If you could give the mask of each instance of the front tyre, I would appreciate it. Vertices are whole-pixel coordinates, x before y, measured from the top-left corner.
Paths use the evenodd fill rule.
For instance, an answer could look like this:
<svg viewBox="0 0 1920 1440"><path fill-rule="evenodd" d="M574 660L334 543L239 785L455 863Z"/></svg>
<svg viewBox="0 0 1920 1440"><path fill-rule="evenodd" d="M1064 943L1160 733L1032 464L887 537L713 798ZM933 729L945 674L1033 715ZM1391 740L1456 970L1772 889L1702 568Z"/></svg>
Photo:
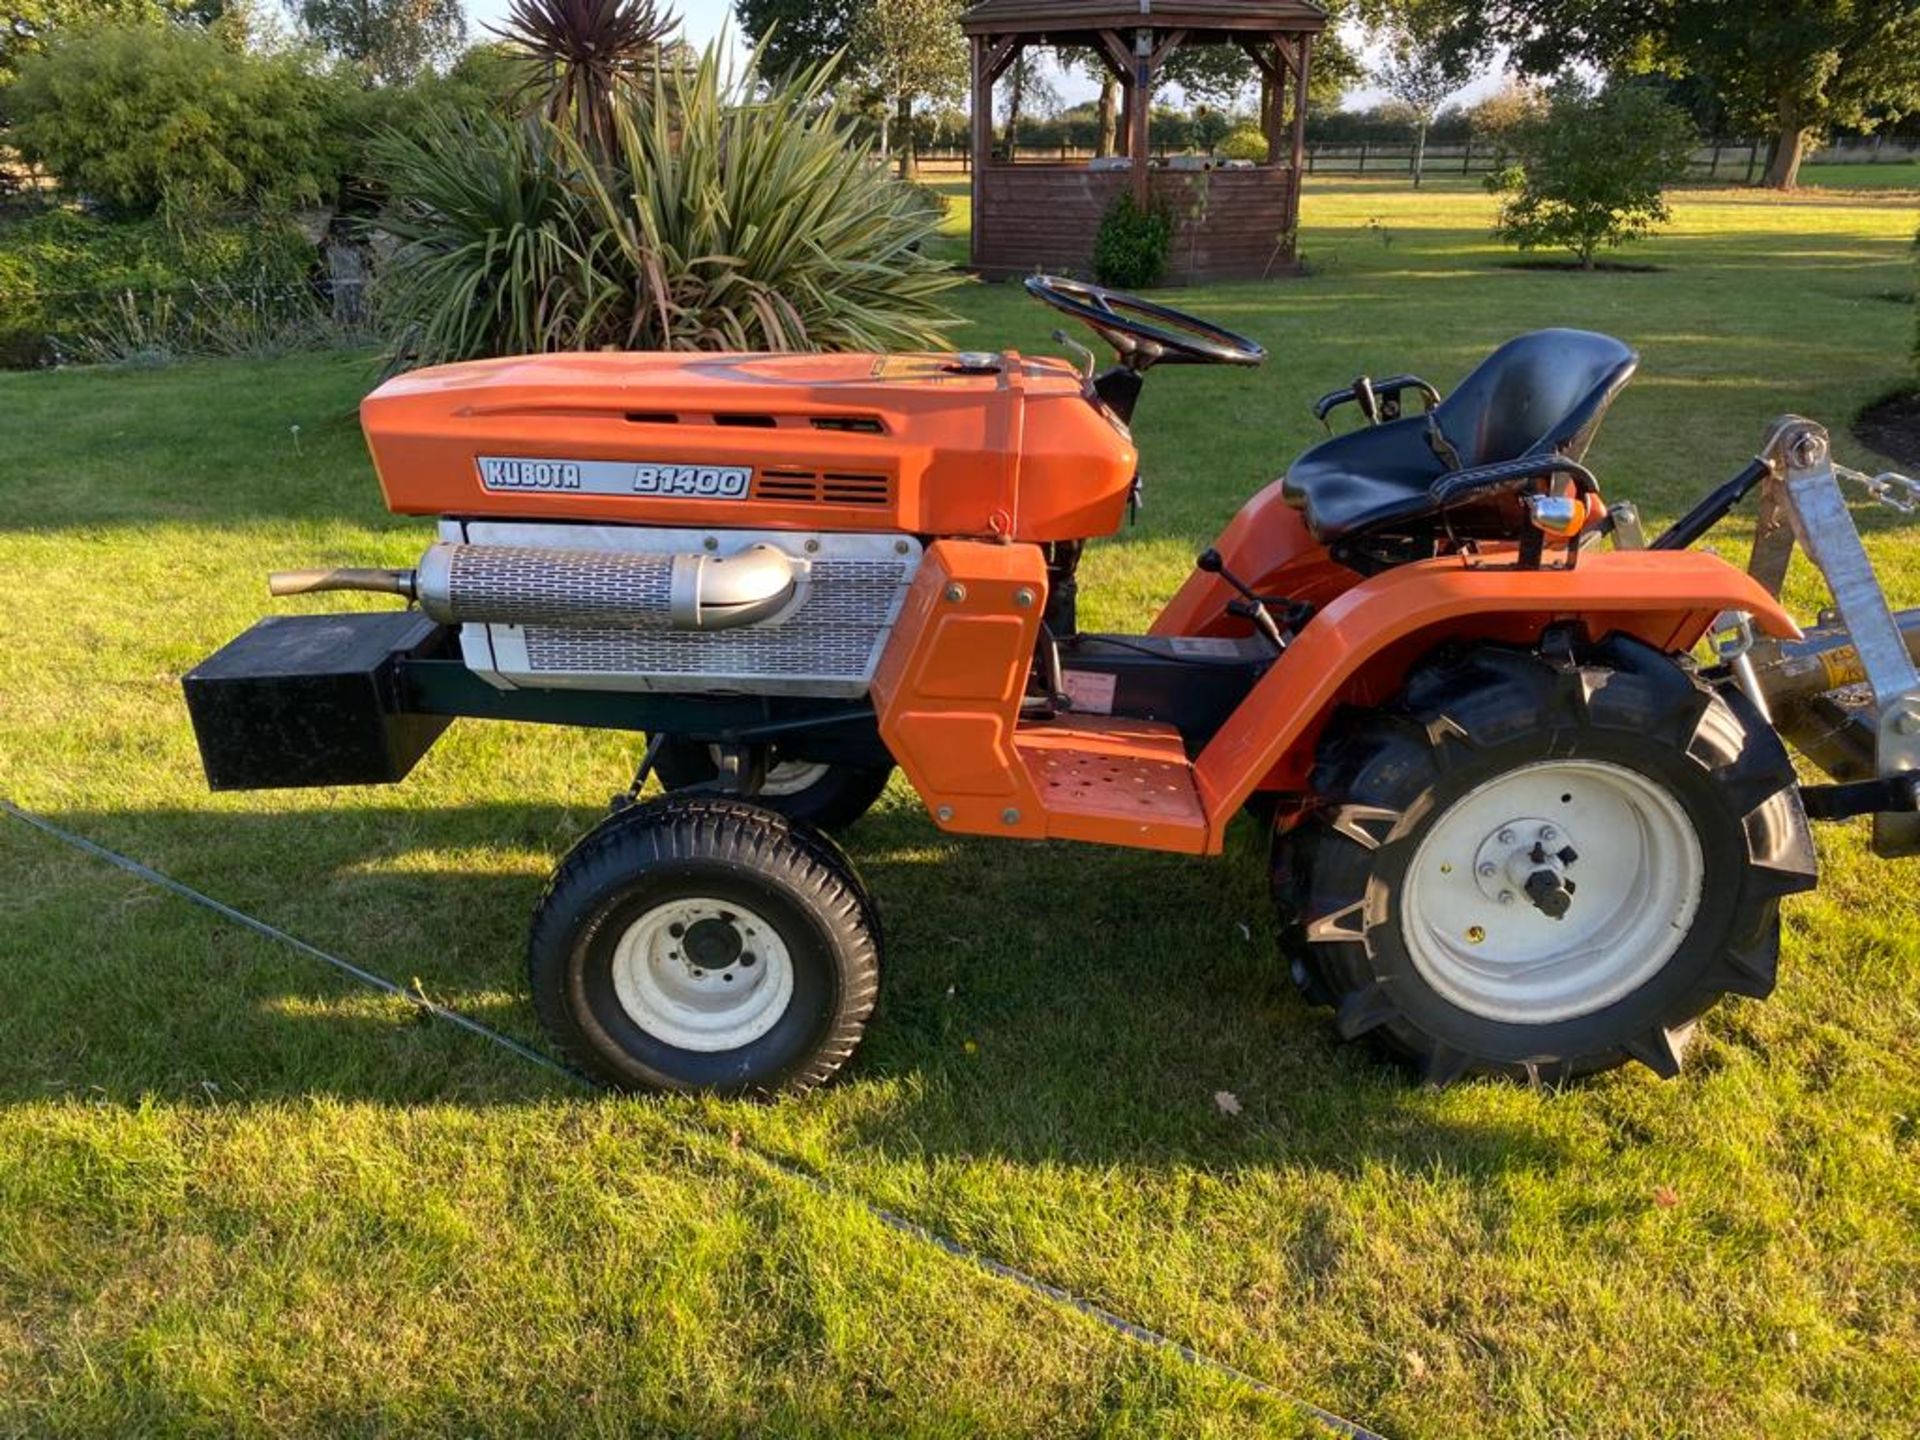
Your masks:
<svg viewBox="0 0 1920 1440"><path fill-rule="evenodd" d="M528 952L532 996L543 1023L576 1067L613 1087L737 1095L805 1091L833 1076L856 1047L877 997L879 936L874 908L844 855L822 834L769 810L722 798L683 797L634 807L609 818L580 841L558 867L534 915Z"/></svg>
<svg viewBox="0 0 1920 1440"><path fill-rule="evenodd" d="M1777 736L1736 690L1715 691L1665 654L1618 636L1560 660L1489 644L1421 663L1391 705L1338 718L1316 757L1314 813L1275 841L1274 886L1293 974L1310 998L1334 1005L1342 1037L1365 1038L1436 1085L1473 1073L1553 1081L1640 1060L1665 1077L1676 1073L1695 1019L1725 992L1764 998L1773 988L1779 952L1779 897L1812 886L1815 860L1790 761Z"/></svg>

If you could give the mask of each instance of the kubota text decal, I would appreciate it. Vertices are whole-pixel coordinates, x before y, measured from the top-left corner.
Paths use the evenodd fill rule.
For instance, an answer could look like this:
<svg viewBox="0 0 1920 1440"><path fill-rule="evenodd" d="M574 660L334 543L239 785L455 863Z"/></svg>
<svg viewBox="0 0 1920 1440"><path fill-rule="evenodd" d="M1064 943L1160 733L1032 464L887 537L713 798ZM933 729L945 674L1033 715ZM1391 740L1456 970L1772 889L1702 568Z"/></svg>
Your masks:
<svg viewBox="0 0 1920 1440"><path fill-rule="evenodd" d="M478 462L483 488L490 491L592 494L723 500L746 499L753 473L750 466L692 465L651 461L614 461L482 456Z"/></svg>

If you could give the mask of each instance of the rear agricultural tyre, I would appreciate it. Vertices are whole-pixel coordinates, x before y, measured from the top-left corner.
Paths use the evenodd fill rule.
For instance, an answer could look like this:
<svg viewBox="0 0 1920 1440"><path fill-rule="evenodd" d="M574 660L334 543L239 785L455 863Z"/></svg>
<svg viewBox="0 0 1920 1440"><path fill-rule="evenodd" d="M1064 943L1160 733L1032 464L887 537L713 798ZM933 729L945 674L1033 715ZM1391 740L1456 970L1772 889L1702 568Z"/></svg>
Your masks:
<svg viewBox="0 0 1920 1440"><path fill-rule="evenodd" d="M892 773L891 766L872 767L781 759L777 747L769 759L761 791L749 798L755 804L822 829L839 830L851 825L868 811L883 793ZM668 792L712 784L719 776L719 764L711 746L669 735L663 738L655 757L654 772Z"/></svg>
<svg viewBox="0 0 1920 1440"><path fill-rule="evenodd" d="M824 1082L841 1068L858 1044L878 994L880 932L873 905L843 852L824 834L766 809L718 797L670 797L621 811L588 833L558 866L533 917L529 945L530 990L542 1022L578 1069L615 1088L697 1091L722 1095L796 1094Z"/></svg>
<svg viewBox="0 0 1920 1440"><path fill-rule="evenodd" d="M1390 705L1338 716L1317 753L1311 814L1276 838L1272 878L1293 976L1311 1000L1333 1005L1342 1038L1363 1038L1437 1085L1474 1073L1551 1082L1639 1060L1664 1077L1676 1074L1695 1020L1724 993L1764 998L1776 983L1780 897L1812 887L1816 862L1791 763L1778 737L1738 690L1709 688L1688 666L1631 639L1618 637L1561 657L1485 644L1420 663Z"/></svg>

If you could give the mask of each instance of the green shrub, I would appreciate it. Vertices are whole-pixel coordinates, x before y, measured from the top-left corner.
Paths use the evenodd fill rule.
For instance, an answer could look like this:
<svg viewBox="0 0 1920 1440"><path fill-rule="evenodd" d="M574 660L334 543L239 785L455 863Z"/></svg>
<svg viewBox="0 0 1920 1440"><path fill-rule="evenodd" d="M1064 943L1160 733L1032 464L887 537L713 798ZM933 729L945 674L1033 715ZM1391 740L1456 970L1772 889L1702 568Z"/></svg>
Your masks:
<svg viewBox="0 0 1920 1440"><path fill-rule="evenodd" d="M951 211L951 197L944 192L925 183L910 181L903 181L916 200L920 204L936 217L943 218Z"/></svg>
<svg viewBox="0 0 1920 1440"><path fill-rule="evenodd" d="M112 25L84 29L56 38L45 54L26 58L7 98L13 126L8 140L28 160L41 164L69 190L130 214L151 214L168 197L205 203L239 199L311 202L327 194L339 154L328 134L330 95L337 82L312 72L293 56L262 56L231 48L206 31L183 25Z"/></svg>
<svg viewBox="0 0 1920 1440"><path fill-rule="evenodd" d="M1508 194L1494 235L1522 250L1559 247L1575 254L1583 268L1592 268L1596 251L1643 237L1670 216L1662 188L1683 178L1696 136L1689 117L1644 84L1612 84L1597 95L1575 78L1558 81L1543 111L1518 119L1502 134L1513 163L1487 178L1489 191Z"/></svg>
<svg viewBox="0 0 1920 1440"><path fill-rule="evenodd" d="M1228 134L1221 142L1216 152L1220 158L1227 160L1241 160L1264 163L1269 159L1269 147L1267 138L1258 128L1251 126L1241 126Z"/></svg>
<svg viewBox="0 0 1920 1440"><path fill-rule="evenodd" d="M265 218L237 221L198 215L171 223L164 217L117 223L70 209L56 209L0 225L0 365L19 367L42 364L73 354L86 338L122 310L129 295L140 305L154 296L200 292L196 313L206 311L214 296L232 297L235 304L257 307L270 301L296 305L309 303L306 278L315 256L311 246L289 223Z"/></svg>
<svg viewBox="0 0 1920 1440"><path fill-rule="evenodd" d="M1159 283L1166 271L1174 232L1174 217L1164 206L1150 203L1144 210L1136 203L1130 191L1124 192L1106 209L1096 234L1093 253L1093 273L1100 284L1123 290L1147 289Z"/></svg>
<svg viewBox="0 0 1920 1440"><path fill-rule="evenodd" d="M716 49L709 49L695 70L665 72L655 95L629 92L616 103L612 149L603 157L590 156L576 136L544 119L439 118L416 136L390 135L379 149L396 203L382 224L402 241L382 282L382 302L408 358L423 362L565 349L877 349L933 345L949 320L937 298L960 277L916 252L939 220L911 191L871 165L864 148L848 143L843 109L827 92L825 71L769 83L722 81Z"/></svg>

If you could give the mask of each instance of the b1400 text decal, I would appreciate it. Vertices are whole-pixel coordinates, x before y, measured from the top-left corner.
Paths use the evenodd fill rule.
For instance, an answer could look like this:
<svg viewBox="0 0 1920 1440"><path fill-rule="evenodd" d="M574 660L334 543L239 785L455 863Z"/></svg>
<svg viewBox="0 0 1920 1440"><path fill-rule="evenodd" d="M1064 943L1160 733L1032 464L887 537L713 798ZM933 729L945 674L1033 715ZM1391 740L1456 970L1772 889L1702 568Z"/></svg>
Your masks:
<svg viewBox="0 0 1920 1440"><path fill-rule="evenodd" d="M746 499L752 476L752 467L695 465L660 462L569 460L482 456L478 460L483 488L489 491L615 495L721 500Z"/></svg>

